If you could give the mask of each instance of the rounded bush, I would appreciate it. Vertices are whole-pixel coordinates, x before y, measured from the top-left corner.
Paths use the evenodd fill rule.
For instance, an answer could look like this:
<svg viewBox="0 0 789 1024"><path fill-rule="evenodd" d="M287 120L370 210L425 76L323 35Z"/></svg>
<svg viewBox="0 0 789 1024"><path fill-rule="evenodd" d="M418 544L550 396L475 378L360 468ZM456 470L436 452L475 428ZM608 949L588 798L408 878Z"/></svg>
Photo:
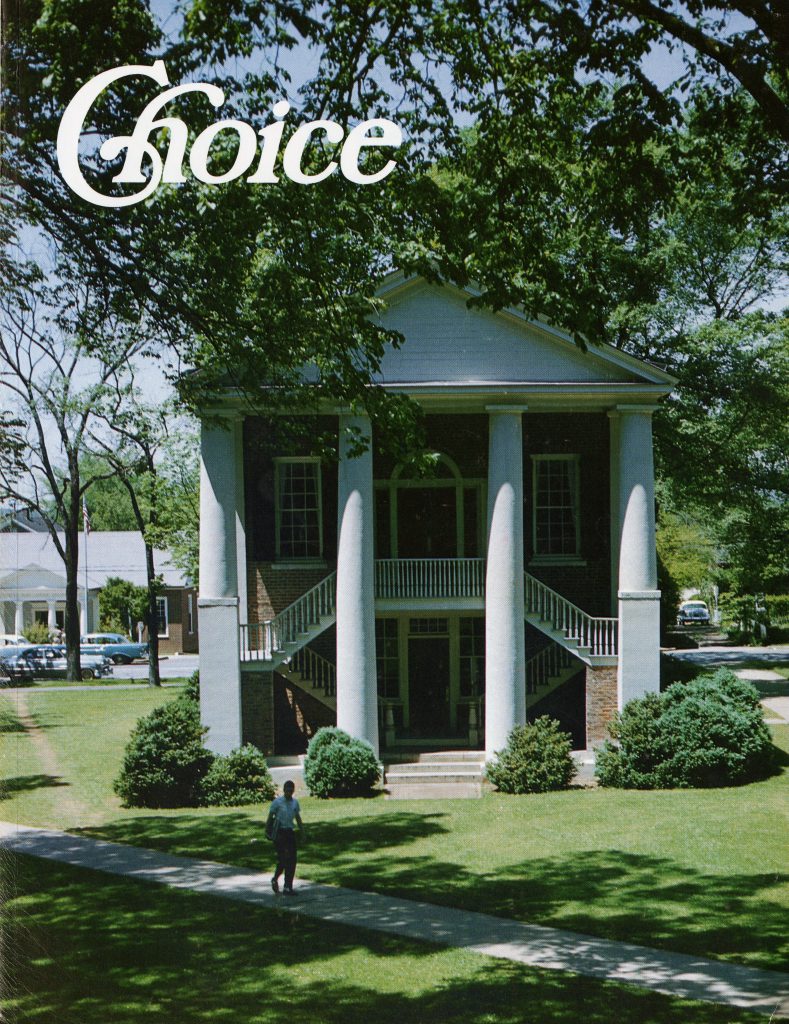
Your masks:
<svg viewBox="0 0 789 1024"><path fill-rule="evenodd" d="M215 758L202 744L206 729L201 725L198 705L192 700L176 699L155 709L139 720L132 732L126 748L120 774L114 783L114 790L126 806L145 807L163 807L196 806L200 801L200 783Z"/></svg>
<svg viewBox="0 0 789 1024"><path fill-rule="evenodd" d="M266 802L274 798L275 788L264 756L258 748L251 744L247 744L225 755L217 755L201 782L202 803L212 806L236 806Z"/></svg>
<svg viewBox="0 0 789 1024"><path fill-rule="evenodd" d="M721 669L712 675L700 677L688 683L676 683L661 695L654 694L629 702L613 722L612 737L597 754L596 773L601 786L647 789L724 786L740 784L764 777L771 772L774 762L774 750L755 688L726 669Z"/></svg>
<svg viewBox="0 0 789 1024"><path fill-rule="evenodd" d="M368 796L380 778L379 762L373 749L367 742L353 738L342 730L332 727L319 730L309 743L304 766L304 778L311 795L323 798L334 797Z"/></svg>
<svg viewBox="0 0 789 1024"><path fill-rule="evenodd" d="M533 722L513 729L503 750L496 753L495 758L486 768L487 779L501 792L513 794L540 793L567 788L574 775L576 768L571 753L571 737L561 730L558 722L544 715Z"/></svg>

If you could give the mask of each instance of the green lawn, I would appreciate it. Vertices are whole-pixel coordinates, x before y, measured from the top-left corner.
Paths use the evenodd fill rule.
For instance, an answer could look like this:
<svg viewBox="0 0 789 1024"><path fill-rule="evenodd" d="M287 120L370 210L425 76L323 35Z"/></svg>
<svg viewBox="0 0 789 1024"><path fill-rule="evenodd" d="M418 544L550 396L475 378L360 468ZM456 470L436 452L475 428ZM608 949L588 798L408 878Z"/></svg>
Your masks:
<svg viewBox="0 0 789 1024"><path fill-rule="evenodd" d="M22 857L7 858L6 884L4 1005L10 1021L35 1021L44 1024L204 1024L271 1024L301 1021L328 1024L369 1021L379 1024L519 1024L531 1020L555 1024L609 1024L613 1017L622 1024L754 1024L764 1016L682 1000L556 972L539 971L461 951L436 947L222 900L111 877Z"/></svg>
<svg viewBox="0 0 789 1024"><path fill-rule="evenodd" d="M71 680L47 678L31 680L27 686L33 688L70 687L131 685L148 686L147 678L143 679L126 678L122 677L118 678L113 677L98 678L83 680ZM176 678L163 680L168 686L172 684L179 685L186 685L187 677L178 677Z"/></svg>
<svg viewBox="0 0 789 1024"><path fill-rule="evenodd" d="M365 889L378 890L644 944L786 970L789 956L786 922L789 911L789 771L740 789L648 793L589 790L525 797L491 795L480 800L447 801L434 805L418 802L301 800L307 827L299 871L303 877ZM75 829L117 841L266 869L272 850L261 837L261 808L157 811L123 810L111 790L127 733L138 715L175 693L146 690L26 694L27 701L58 757L60 779L41 772L29 737L9 729L2 743L11 754L7 800L0 809L2 818ZM773 734L785 750L789 745L789 728L777 727Z"/></svg>

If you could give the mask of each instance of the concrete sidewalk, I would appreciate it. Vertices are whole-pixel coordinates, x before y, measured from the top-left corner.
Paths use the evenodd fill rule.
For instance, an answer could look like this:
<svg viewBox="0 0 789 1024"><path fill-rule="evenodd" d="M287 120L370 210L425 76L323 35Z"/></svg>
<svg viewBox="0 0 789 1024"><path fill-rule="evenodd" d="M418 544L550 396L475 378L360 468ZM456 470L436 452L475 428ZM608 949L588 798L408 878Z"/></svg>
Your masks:
<svg viewBox="0 0 789 1024"><path fill-rule="evenodd" d="M789 1018L789 975L596 938L536 925L530 925L488 915L304 881L297 883L297 897L276 896L269 887L272 875L68 834L0 822L0 848L115 875L253 904L322 920L439 944L516 962L538 969L562 971L632 985L670 995L754 1010L771 1016Z"/></svg>

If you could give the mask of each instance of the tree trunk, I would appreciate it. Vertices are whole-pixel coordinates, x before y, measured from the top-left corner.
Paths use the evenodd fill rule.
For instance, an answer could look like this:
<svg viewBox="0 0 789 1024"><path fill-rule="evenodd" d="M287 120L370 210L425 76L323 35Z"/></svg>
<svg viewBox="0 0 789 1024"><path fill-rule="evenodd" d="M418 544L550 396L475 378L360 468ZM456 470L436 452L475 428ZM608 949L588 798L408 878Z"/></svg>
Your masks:
<svg viewBox="0 0 789 1024"><path fill-rule="evenodd" d="M67 497L68 514L65 525L65 555L66 591L64 633L67 657L67 678L71 681L81 680L80 639L81 629L78 590L79 552L78 548L79 528L79 489L72 480L72 486Z"/></svg>

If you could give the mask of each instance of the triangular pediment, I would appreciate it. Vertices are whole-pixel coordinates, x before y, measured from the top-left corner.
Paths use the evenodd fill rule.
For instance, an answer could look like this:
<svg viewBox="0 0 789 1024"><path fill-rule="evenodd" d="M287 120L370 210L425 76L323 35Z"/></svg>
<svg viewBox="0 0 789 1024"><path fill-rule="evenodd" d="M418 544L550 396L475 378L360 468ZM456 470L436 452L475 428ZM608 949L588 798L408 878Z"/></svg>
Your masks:
<svg viewBox="0 0 789 1024"><path fill-rule="evenodd" d="M29 565L0 576L0 594L5 599L12 597L17 590L28 592L33 591L65 591L65 574L60 575L40 566Z"/></svg>
<svg viewBox="0 0 789 1024"><path fill-rule="evenodd" d="M401 332L406 342L398 349L388 349L381 364L381 383L387 384L442 382L461 384L509 383L522 384L671 385L671 377L656 368L606 346L590 345L584 353L568 335L546 324L528 319L515 309L496 312L467 306L473 290L433 285L420 278L407 279L393 275L380 292L388 304L378 320L384 327Z"/></svg>

